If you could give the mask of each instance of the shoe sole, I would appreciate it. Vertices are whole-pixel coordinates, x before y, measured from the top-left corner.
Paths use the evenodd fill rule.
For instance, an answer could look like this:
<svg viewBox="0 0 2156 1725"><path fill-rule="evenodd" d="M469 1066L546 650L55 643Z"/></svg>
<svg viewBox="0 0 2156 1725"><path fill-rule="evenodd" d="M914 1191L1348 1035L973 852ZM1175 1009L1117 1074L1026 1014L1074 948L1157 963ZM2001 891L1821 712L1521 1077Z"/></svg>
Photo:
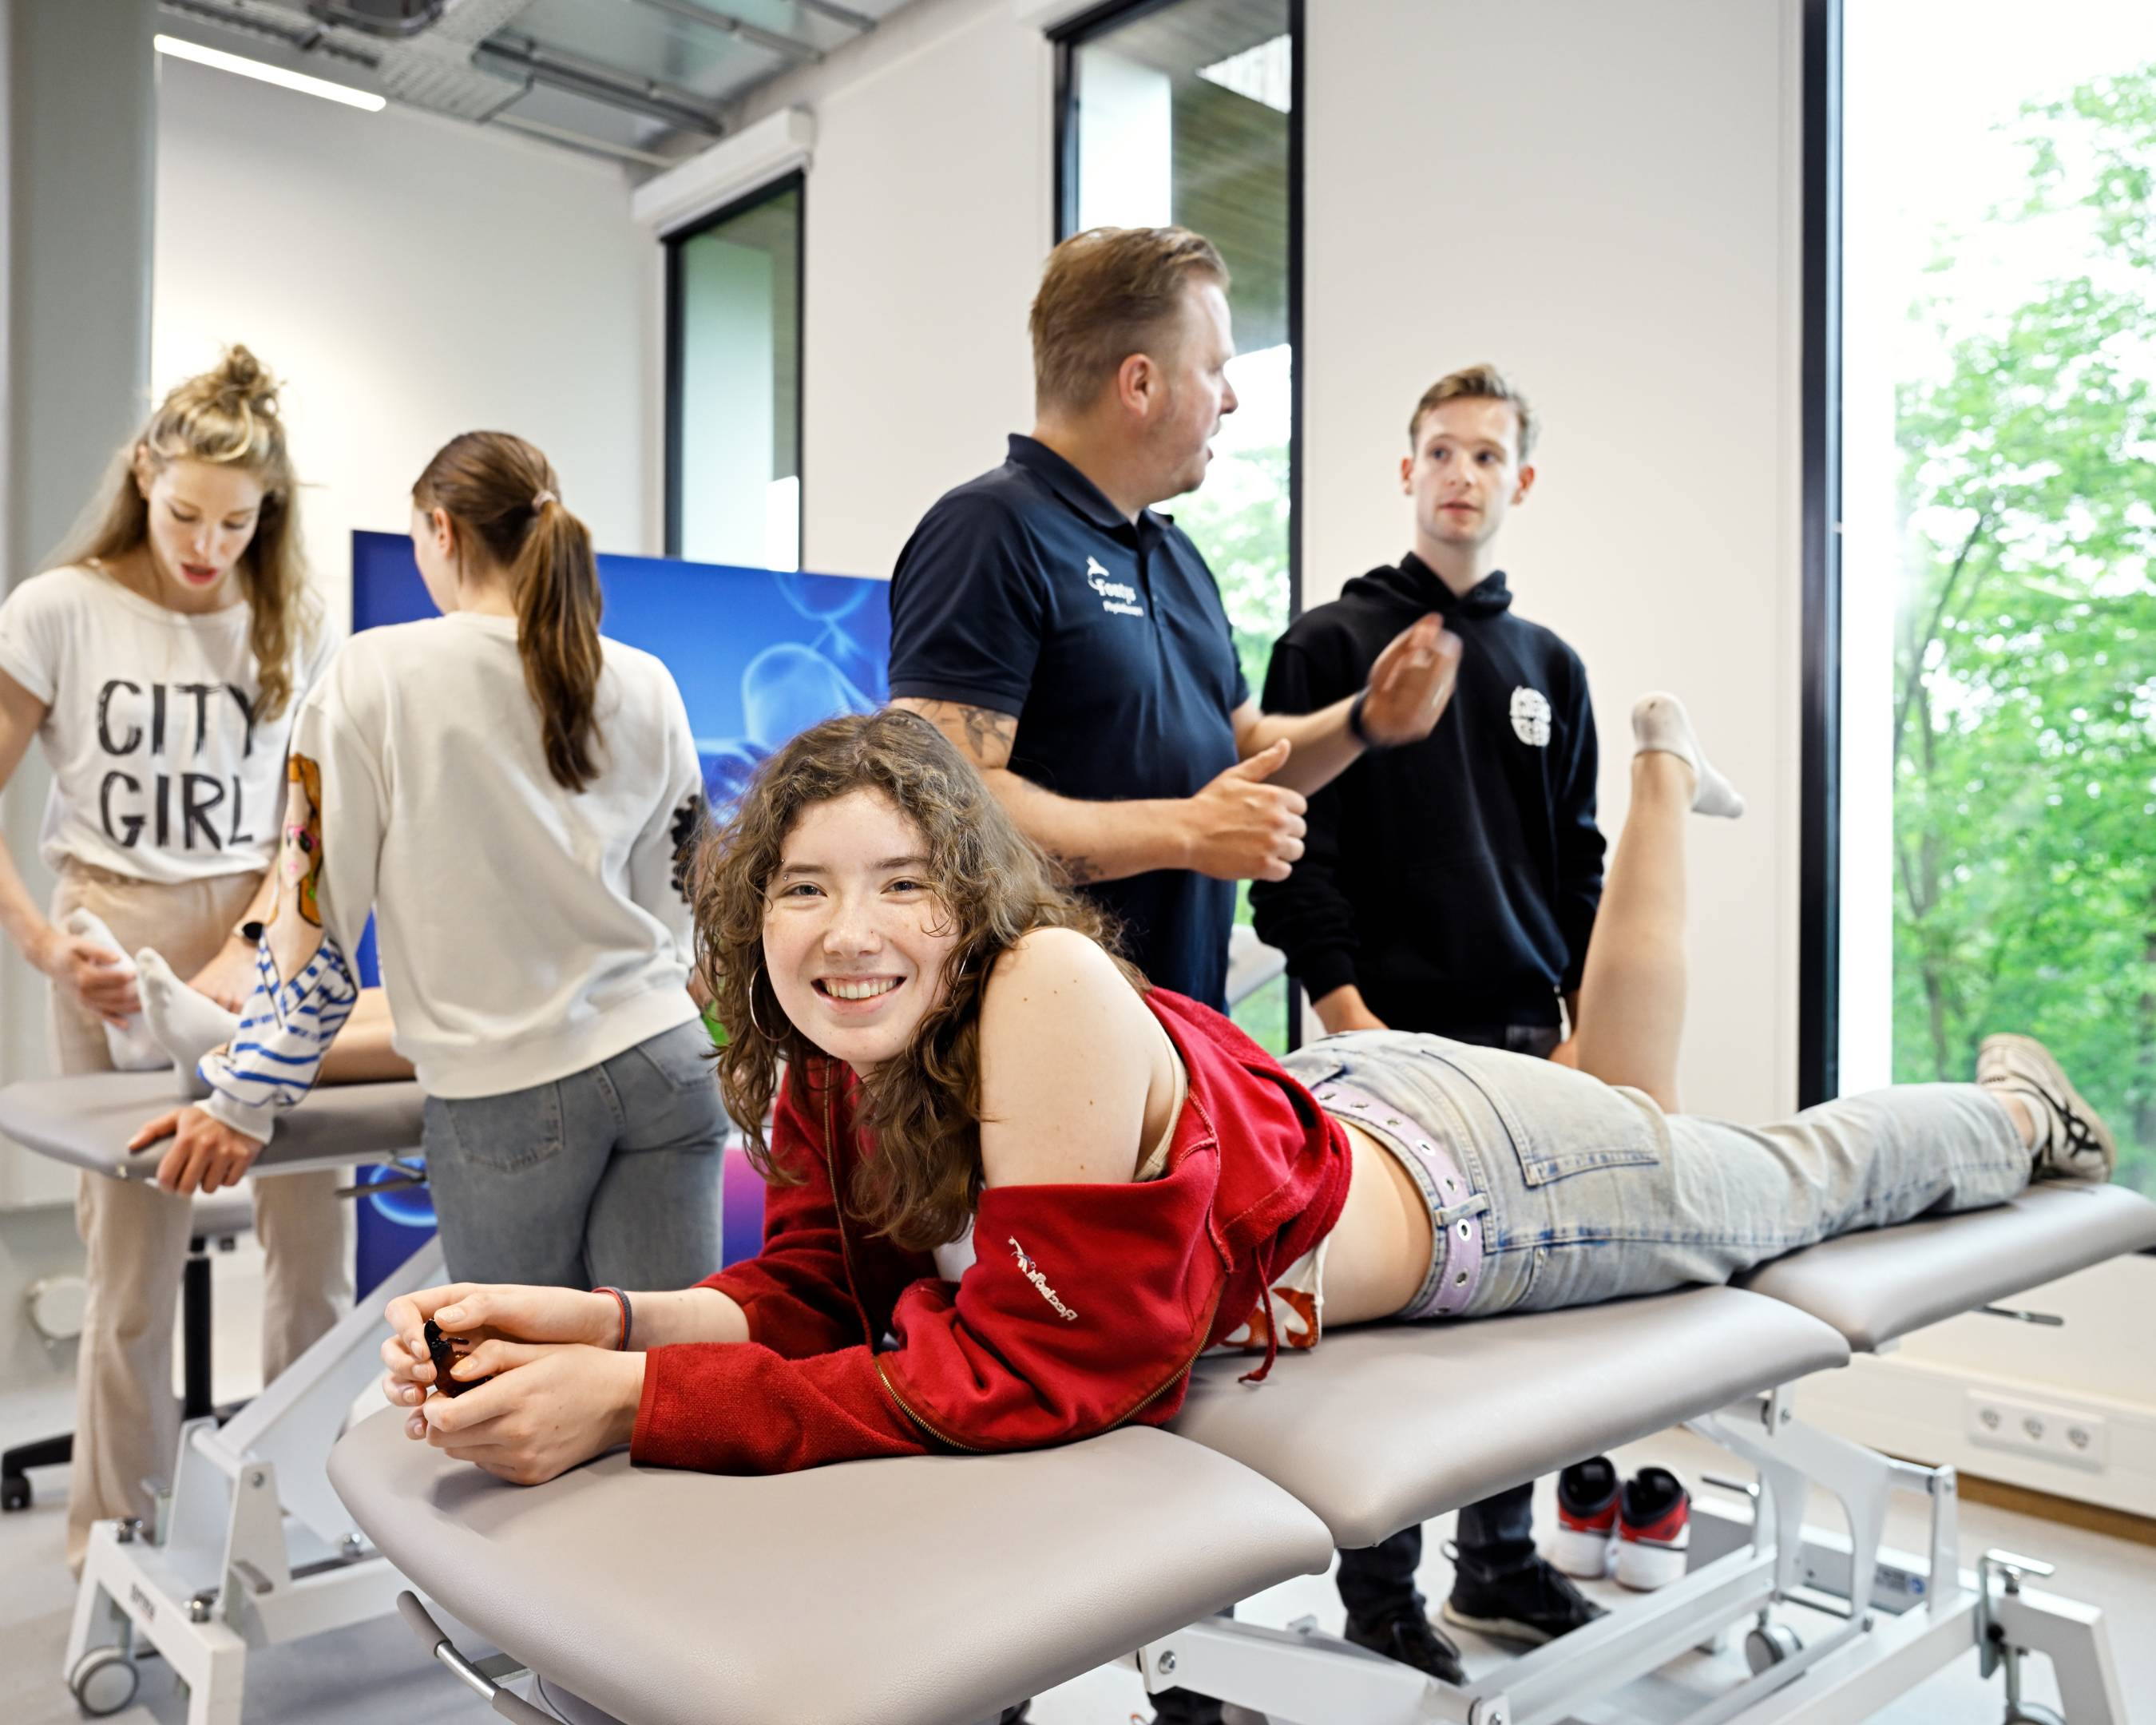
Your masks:
<svg viewBox="0 0 2156 1725"><path fill-rule="evenodd" d="M1549 1559L1559 1571L1574 1579L1600 1579L1610 1574L1616 1558L1616 1537L1614 1530L1604 1533L1561 1527L1553 1544Z"/></svg>
<svg viewBox="0 0 2156 1725"><path fill-rule="evenodd" d="M1984 1040L1985 1047L1998 1046L2034 1070L2014 1072L2012 1076L2039 1083L2056 1092L2087 1124L2102 1155L2103 1173L2099 1176L2071 1173L2070 1177L2108 1180L2115 1171L2118 1154L2115 1136L2101 1115L2089 1105L2075 1087L2056 1058L2044 1045L2034 1038L2014 1033L2000 1033ZM2056 1173L2069 1174L2069 1170L2054 1166Z"/></svg>
<svg viewBox="0 0 2156 1725"><path fill-rule="evenodd" d="M1654 1591L1684 1578L1688 1568L1688 1545L1664 1545L1620 1539L1615 1571L1617 1584L1633 1591Z"/></svg>
<svg viewBox="0 0 2156 1725"><path fill-rule="evenodd" d="M1448 1599L1440 1609L1441 1620L1456 1627L1490 1639L1511 1640L1538 1646L1555 1639L1551 1633L1518 1620L1504 1618L1479 1618L1455 1609Z"/></svg>

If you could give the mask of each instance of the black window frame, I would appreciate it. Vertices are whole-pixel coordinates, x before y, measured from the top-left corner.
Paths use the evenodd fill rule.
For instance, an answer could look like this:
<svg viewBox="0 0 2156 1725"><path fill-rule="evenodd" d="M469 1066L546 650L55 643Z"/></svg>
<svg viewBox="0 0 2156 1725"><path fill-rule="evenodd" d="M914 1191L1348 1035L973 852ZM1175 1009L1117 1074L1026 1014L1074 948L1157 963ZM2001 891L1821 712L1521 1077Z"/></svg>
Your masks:
<svg viewBox="0 0 2156 1725"><path fill-rule="evenodd" d="M788 193L798 193L799 201L795 240L794 434L797 470L797 544L803 545L802 567L805 567L806 451L805 447L805 377L806 364L805 281L808 177L805 168L795 168L662 235L665 253L665 556L679 558L681 550L684 389L683 248L690 241Z"/></svg>
<svg viewBox="0 0 2156 1725"><path fill-rule="evenodd" d="M1291 48L1287 177L1286 331L1292 357L1290 375L1288 454L1288 619L1291 624L1303 612L1303 533L1305 108L1306 51L1306 0L1286 0ZM1054 74L1053 204L1055 239L1060 243L1078 229L1076 52L1086 44L1137 18L1184 3L1184 0L1106 0L1102 3L1063 22L1047 33L1055 51ZM1291 1051L1301 1045L1303 990L1291 974L1287 978L1286 1045Z"/></svg>
<svg viewBox="0 0 2156 1725"><path fill-rule="evenodd" d="M1802 632L1798 1087L1799 1106L1811 1106L1839 1094L1841 797L1841 383L1843 0L1804 0L1802 41Z"/></svg>

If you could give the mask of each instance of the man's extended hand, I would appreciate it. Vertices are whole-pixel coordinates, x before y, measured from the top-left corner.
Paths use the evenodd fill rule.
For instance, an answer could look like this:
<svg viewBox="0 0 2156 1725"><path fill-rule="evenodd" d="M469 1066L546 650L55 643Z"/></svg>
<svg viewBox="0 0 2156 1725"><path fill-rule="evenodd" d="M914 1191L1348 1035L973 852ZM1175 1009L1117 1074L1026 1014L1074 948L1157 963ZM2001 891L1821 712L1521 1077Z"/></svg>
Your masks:
<svg viewBox="0 0 2156 1725"><path fill-rule="evenodd" d="M1291 745L1283 738L1223 772L1188 800L1190 867L1218 879L1283 880L1304 853L1306 798L1297 791L1265 782L1287 762Z"/></svg>
<svg viewBox="0 0 2156 1725"><path fill-rule="evenodd" d="M1433 612L1419 619L1395 637L1380 654L1369 675L1361 714L1363 729L1374 742L1388 747L1419 741L1430 735L1448 705L1455 686L1462 647L1460 639L1445 629L1441 618Z"/></svg>

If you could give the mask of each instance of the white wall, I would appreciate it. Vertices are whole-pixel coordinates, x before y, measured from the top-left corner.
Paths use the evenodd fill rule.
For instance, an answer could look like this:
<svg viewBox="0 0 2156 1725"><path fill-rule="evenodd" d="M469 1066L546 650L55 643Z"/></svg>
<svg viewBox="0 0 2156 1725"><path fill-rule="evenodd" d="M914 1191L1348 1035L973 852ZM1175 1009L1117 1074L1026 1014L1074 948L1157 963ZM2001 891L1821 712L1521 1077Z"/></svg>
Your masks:
<svg viewBox="0 0 2156 1725"><path fill-rule="evenodd" d="M659 249L629 220L627 183L617 167L530 141L395 108L370 115L184 62L162 62L151 382L157 391L214 361L220 343L244 340L284 379L293 452L305 482L301 515L316 569L339 625L349 619L349 534L354 527L403 530L412 481L440 443L468 429L510 429L545 449L562 476L562 501L589 523L602 549L644 553L659 549L658 401L664 388L656 315Z"/></svg>
<svg viewBox="0 0 2156 1725"><path fill-rule="evenodd" d="M1052 238L1052 56L1042 36L1018 21L1008 0L918 0L859 43L761 91L748 119L799 103L816 112L816 144L806 193L804 262L803 564L811 570L887 578L911 528L941 493L1001 461L1007 433L1030 427L1032 393L1026 313Z"/></svg>
<svg viewBox="0 0 2156 1725"><path fill-rule="evenodd" d="M1309 8L1306 74L1305 588L1308 604L1408 545L1410 523L1397 479L1408 417L1422 388L1449 368L1487 358L1514 374L1544 420L1536 492L1507 528L1503 557L1522 614L1558 630L1587 663L1603 742L1602 823L1614 840L1627 801L1630 704L1640 691L1668 687L1686 698L1712 757L1748 796L1741 823L1697 823L1691 834L1691 992L1682 1076L1687 1106L1752 1119L1794 1102L1798 764L1799 52L1792 6L1705 0L1543 0L1532 8L1351 1Z"/></svg>

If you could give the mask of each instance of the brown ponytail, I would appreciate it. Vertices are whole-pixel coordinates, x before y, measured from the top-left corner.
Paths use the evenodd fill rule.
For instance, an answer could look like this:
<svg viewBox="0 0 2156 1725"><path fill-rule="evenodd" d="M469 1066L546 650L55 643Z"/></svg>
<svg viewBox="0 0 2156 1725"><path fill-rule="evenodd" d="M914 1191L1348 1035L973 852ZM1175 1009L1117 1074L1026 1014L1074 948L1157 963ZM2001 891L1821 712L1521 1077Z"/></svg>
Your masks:
<svg viewBox="0 0 2156 1725"><path fill-rule="evenodd" d="M594 712L597 685L603 662L599 634L602 599L589 530L558 500L558 479L543 454L528 442L504 432L473 432L454 438L433 457L413 489L414 504L424 512L440 508L450 517L465 546L480 546L489 560L508 572L526 687L541 717L549 773L566 789L581 793L598 772L595 752L601 740Z"/></svg>
<svg viewBox="0 0 2156 1725"><path fill-rule="evenodd" d="M257 666L256 717L272 720L284 712L292 696L295 663L318 636L321 620L320 604L306 589L306 571L295 511L296 483L278 405L279 383L247 347L235 344L216 367L175 386L138 436L116 456L105 487L55 561L62 564L108 560L135 552L147 538L148 506L134 466L139 453L155 471L180 459L239 466L254 476L264 490L255 529L235 572L249 609L249 643Z"/></svg>

